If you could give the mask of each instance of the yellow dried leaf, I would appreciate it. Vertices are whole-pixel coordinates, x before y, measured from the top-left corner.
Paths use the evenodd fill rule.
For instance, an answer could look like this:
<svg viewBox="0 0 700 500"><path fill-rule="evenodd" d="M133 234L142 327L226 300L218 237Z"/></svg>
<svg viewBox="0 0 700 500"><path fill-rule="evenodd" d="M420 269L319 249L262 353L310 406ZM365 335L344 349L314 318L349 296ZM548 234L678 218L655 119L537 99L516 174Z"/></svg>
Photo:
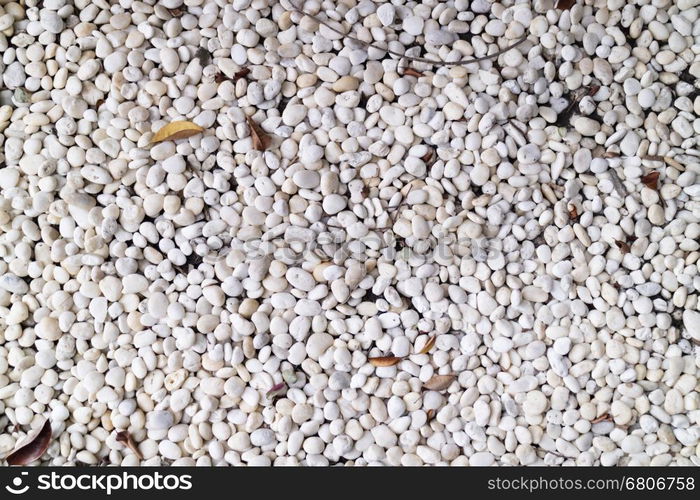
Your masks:
<svg viewBox="0 0 700 500"><path fill-rule="evenodd" d="M435 344L436 340L436 336L433 335L428 339L423 347L419 352L419 354L426 354L432 349Z"/></svg>
<svg viewBox="0 0 700 500"><path fill-rule="evenodd" d="M439 391L447 389L452 383L455 379L455 375L451 374L446 375L435 375L428 380L423 386L424 389Z"/></svg>
<svg viewBox="0 0 700 500"><path fill-rule="evenodd" d="M172 122L159 129L154 135L152 139L153 143L169 140L176 140L188 138L204 131L204 129L198 125L189 121L175 121L177 122Z"/></svg>
<svg viewBox="0 0 700 500"><path fill-rule="evenodd" d="M394 356L385 356L383 357L377 357L369 358L369 362L374 366L379 367L386 367L396 365L402 359Z"/></svg>

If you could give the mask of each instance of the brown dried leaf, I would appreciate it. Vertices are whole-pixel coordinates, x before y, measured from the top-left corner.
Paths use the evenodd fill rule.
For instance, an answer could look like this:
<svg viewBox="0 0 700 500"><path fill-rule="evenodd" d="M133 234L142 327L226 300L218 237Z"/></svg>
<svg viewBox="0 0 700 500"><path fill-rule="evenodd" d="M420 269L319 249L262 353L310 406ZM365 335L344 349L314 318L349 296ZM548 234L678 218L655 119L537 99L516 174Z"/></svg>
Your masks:
<svg viewBox="0 0 700 500"><path fill-rule="evenodd" d="M168 11L173 17L178 18L182 17L184 14L184 10L180 8L174 8L172 9L167 9Z"/></svg>
<svg viewBox="0 0 700 500"><path fill-rule="evenodd" d="M248 75L251 71L249 68L245 67L240 70L234 74L233 78L231 80L235 82L236 81Z"/></svg>
<svg viewBox="0 0 700 500"><path fill-rule="evenodd" d="M647 187L653 190L658 191L658 183L660 172L658 171L653 171L641 177L641 182Z"/></svg>
<svg viewBox="0 0 700 500"><path fill-rule="evenodd" d="M116 441L121 443L128 447L140 461L144 459L136 443L131 435L128 431L119 431L116 435Z"/></svg>
<svg viewBox="0 0 700 500"><path fill-rule="evenodd" d="M568 210L569 216L571 220L577 219L579 215L577 209L575 205L570 205L569 209Z"/></svg>
<svg viewBox="0 0 700 500"><path fill-rule="evenodd" d="M260 151L265 151L269 146L271 141L270 137L266 134L252 118L246 116L246 121L250 129L250 133L252 140L254 149Z"/></svg>
<svg viewBox="0 0 700 500"><path fill-rule="evenodd" d="M623 255L629 253L630 251L630 245L626 242L620 240L616 240L615 242L617 246L620 250Z"/></svg>
<svg viewBox="0 0 700 500"><path fill-rule="evenodd" d="M416 77L417 78L424 76L424 74L412 68L408 67L403 71L403 75L412 76Z"/></svg>
<svg viewBox="0 0 700 500"><path fill-rule="evenodd" d="M427 418L427 422L430 422L435 417L436 413L437 412L433 409L429 409L426 413Z"/></svg>
<svg viewBox="0 0 700 500"><path fill-rule="evenodd" d="M220 72L216 73L214 79L216 83L221 83L224 81L229 80L235 83L237 81L242 78L246 77L251 71L248 67L243 68L234 74L232 78L227 77L224 73Z"/></svg>
<svg viewBox="0 0 700 500"><path fill-rule="evenodd" d="M189 121L182 120L184 121L177 121L169 123L157 131L154 135L151 142L153 143L160 142L167 140L176 140L188 138L204 131L204 129L198 125Z"/></svg>
<svg viewBox="0 0 700 500"><path fill-rule="evenodd" d="M588 88L588 90L587 95L592 97L593 96L600 90L600 86L598 85L590 85Z"/></svg>
<svg viewBox="0 0 700 500"><path fill-rule="evenodd" d="M428 339L423 347L419 352L419 354L426 354L434 347L436 340L436 336L434 335Z"/></svg>
<svg viewBox="0 0 700 500"><path fill-rule="evenodd" d="M376 367L386 367L393 366L400 362L402 358L394 356L385 356L381 357L373 357L369 358L369 363Z"/></svg>
<svg viewBox="0 0 700 500"><path fill-rule="evenodd" d="M42 427L29 432L21 445L16 448L6 459L9 465L26 465L40 458L46 451L51 441L52 435L51 422L47 419Z"/></svg>
<svg viewBox="0 0 700 500"><path fill-rule="evenodd" d="M575 0L557 0L555 4L555 8L561 10L567 10L569 9L576 3Z"/></svg>
<svg viewBox="0 0 700 500"><path fill-rule="evenodd" d="M447 389L457 377L453 374L449 374L447 375L435 375L423 384L423 389L431 390L440 391Z"/></svg>

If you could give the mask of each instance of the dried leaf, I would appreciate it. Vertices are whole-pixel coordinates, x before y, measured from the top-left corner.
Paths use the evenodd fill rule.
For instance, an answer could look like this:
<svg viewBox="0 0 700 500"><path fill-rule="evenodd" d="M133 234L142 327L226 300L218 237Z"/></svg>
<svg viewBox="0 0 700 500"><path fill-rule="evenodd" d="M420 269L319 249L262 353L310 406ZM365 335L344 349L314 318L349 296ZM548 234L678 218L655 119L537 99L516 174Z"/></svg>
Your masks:
<svg viewBox="0 0 700 500"><path fill-rule="evenodd" d="M587 95L592 97L593 96L600 90L600 86L598 85L590 85L588 88L588 90Z"/></svg>
<svg viewBox="0 0 700 500"><path fill-rule="evenodd" d="M168 11L173 17L178 18L182 17L184 14L184 10L183 10L180 8L175 8L171 9L167 9Z"/></svg>
<svg viewBox="0 0 700 500"><path fill-rule="evenodd" d="M603 154L604 158L615 158L620 157L620 153L619 152L611 151L606 151L604 155Z"/></svg>
<svg viewBox="0 0 700 500"><path fill-rule="evenodd" d="M449 374L447 375L435 375L423 384L423 388L429 390L441 391L447 389L457 377L453 374Z"/></svg>
<svg viewBox="0 0 700 500"><path fill-rule="evenodd" d="M429 409L426 413L427 418L427 422L428 422L432 421L436 414L436 411L433 409Z"/></svg>
<svg viewBox="0 0 700 500"><path fill-rule="evenodd" d="M576 3L575 0L557 0L555 4L555 8L561 10L567 10L569 9Z"/></svg>
<svg viewBox="0 0 700 500"><path fill-rule="evenodd" d="M198 125L189 121L176 121L168 124L163 127L156 132L152 139L152 143L161 142L167 140L176 140L188 138L204 131L204 129Z"/></svg>
<svg viewBox="0 0 700 500"><path fill-rule="evenodd" d="M615 242L620 251L623 255L629 253L630 251L630 245L626 242L620 240L616 240Z"/></svg>
<svg viewBox="0 0 700 500"><path fill-rule="evenodd" d="M424 76L424 74L414 69L409 67L410 68L406 68L403 72L403 75L412 76L416 77L417 78Z"/></svg>
<svg viewBox="0 0 700 500"><path fill-rule="evenodd" d="M660 172L658 171L653 171L641 177L641 182L647 187L653 190L658 190L658 183Z"/></svg>
<svg viewBox="0 0 700 500"><path fill-rule="evenodd" d="M47 419L41 428L30 431L22 442L6 459L9 465L26 465L40 458L46 451L51 441L52 435L51 422Z"/></svg>
<svg viewBox="0 0 700 500"><path fill-rule="evenodd" d="M569 216L571 220L577 219L579 215L577 209L575 205L571 205L568 210Z"/></svg>
<svg viewBox="0 0 700 500"><path fill-rule="evenodd" d="M608 421L612 420L611 416L607 413L605 413L591 421L592 424L599 423L599 422Z"/></svg>
<svg viewBox="0 0 700 500"><path fill-rule="evenodd" d="M434 335L428 339L423 347L419 352L419 354L426 354L434 347L436 340L436 336Z"/></svg>
<svg viewBox="0 0 700 500"><path fill-rule="evenodd" d="M431 148L429 148L425 155L422 156L421 159L423 161L427 164L428 163L433 159L435 153L433 149Z"/></svg>
<svg viewBox="0 0 700 500"><path fill-rule="evenodd" d="M234 74L232 78L227 77L224 73L220 72L216 73L214 79L216 83L221 83L228 80L234 82L234 83L240 79L248 75L251 71L248 67L243 68Z"/></svg>
<svg viewBox="0 0 700 500"><path fill-rule="evenodd" d="M267 398L273 400L282 395L286 392L287 386L285 382L281 382L272 386L266 393Z"/></svg>
<svg viewBox="0 0 700 500"><path fill-rule="evenodd" d="M128 431L119 431L116 435L115 439L129 448L139 460L143 460L143 457L136 443L131 435Z"/></svg>
<svg viewBox="0 0 700 500"><path fill-rule="evenodd" d="M269 146L271 141L269 136L265 133L253 119L247 116L246 115L246 120L249 127L254 149L260 151L265 151Z"/></svg>
<svg viewBox="0 0 700 500"><path fill-rule="evenodd" d="M248 75L251 71L249 68L245 67L240 70L234 74L233 78L231 80L235 82L236 81Z"/></svg>
<svg viewBox="0 0 700 500"><path fill-rule="evenodd" d="M375 357L369 358L369 362L374 366L379 367L386 367L396 365L402 358L397 357L393 356L385 356L383 357Z"/></svg>

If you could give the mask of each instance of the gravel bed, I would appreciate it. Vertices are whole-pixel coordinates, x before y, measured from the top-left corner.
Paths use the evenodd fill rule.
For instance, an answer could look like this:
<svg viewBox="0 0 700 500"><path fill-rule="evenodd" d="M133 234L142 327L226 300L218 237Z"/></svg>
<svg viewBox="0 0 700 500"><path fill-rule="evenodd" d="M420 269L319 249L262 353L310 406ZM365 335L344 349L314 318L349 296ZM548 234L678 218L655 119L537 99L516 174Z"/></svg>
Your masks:
<svg viewBox="0 0 700 500"><path fill-rule="evenodd" d="M0 458L11 464L72 465L700 465L700 328L698 263L700 256L700 14L699 0L361 0L0 0Z"/></svg>

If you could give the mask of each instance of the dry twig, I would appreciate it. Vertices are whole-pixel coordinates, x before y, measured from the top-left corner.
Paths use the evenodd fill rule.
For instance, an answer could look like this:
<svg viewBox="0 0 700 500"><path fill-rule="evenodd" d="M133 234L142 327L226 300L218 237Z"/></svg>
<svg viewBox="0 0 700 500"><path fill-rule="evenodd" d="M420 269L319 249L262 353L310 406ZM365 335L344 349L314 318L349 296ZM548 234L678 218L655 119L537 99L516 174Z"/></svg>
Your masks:
<svg viewBox="0 0 700 500"><path fill-rule="evenodd" d="M313 14L310 14L290 0L288 0L293 10L312 19L318 23L323 25L334 32L365 47L369 47L386 52L394 56L407 59L411 61L435 65L448 66L465 65L494 59L525 42L527 35L526 35L507 47L489 55L475 58L463 59L451 62L434 60L422 57L409 56L392 50L386 47L382 47L372 43L361 40L358 38L348 34L333 26L328 22Z"/></svg>

